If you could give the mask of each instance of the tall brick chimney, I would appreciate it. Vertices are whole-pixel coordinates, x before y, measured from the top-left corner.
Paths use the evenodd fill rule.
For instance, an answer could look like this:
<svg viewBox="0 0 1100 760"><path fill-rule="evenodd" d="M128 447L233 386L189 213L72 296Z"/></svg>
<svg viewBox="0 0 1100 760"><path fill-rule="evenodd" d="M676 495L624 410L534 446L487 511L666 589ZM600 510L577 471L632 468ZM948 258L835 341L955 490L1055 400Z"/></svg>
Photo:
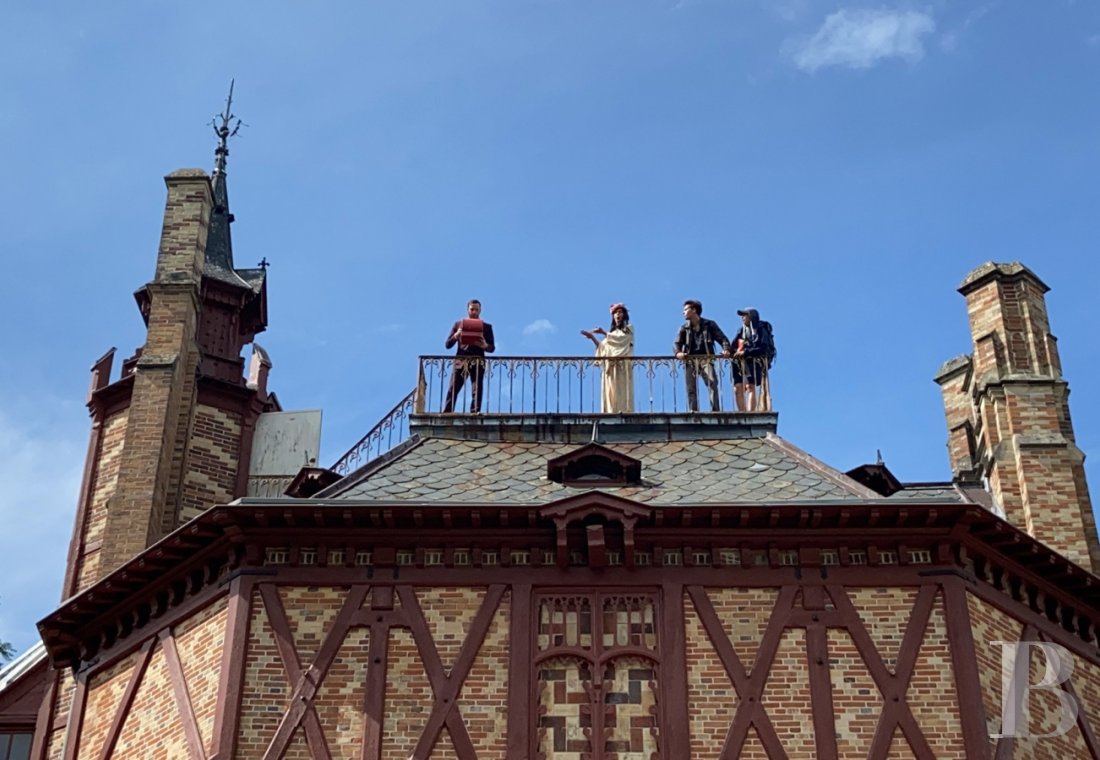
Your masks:
<svg viewBox="0 0 1100 760"><path fill-rule="evenodd" d="M226 148L224 134L213 179L199 169L184 169L166 176L168 194L154 278L134 294L148 329L144 345L123 364L121 378L109 383L113 349L95 364L89 402L92 418L92 434L70 550L63 599L84 589L207 508L245 495L255 422L261 413L278 409L278 402L267 390L266 369L271 363L259 348L260 367L251 383L245 376L242 350L266 325L266 268L237 269L233 263L225 169Z"/></svg>
<svg viewBox="0 0 1100 760"><path fill-rule="evenodd" d="M948 432L948 453L956 481L984 482L1006 519L1084 567L1100 572L1100 547L1083 465L1084 455L1076 445L1068 406L1069 386L1062 376L1055 338L1050 331L1044 294L1049 288L1022 263L986 263L969 273L958 289L966 298L974 353L947 361L935 378L943 393Z"/></svg>

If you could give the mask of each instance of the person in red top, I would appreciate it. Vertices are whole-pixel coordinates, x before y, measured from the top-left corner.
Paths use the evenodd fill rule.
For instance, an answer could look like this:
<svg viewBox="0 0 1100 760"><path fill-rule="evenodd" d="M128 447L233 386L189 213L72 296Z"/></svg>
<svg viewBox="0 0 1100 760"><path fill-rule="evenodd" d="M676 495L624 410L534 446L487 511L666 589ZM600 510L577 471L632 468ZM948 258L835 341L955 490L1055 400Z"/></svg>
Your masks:
<svg viewBox="0 0 1100 760"><path fill-rule="evenodd" d="M454 322L444 346L449 349L458 344L456 355L444 406L443 413L448 414L453 412L455 401L467 379L471 379L471 401L470 412L475 414L480 412L483 393L483 382L485 371L485 354L495 352L492 324L483 321L483 331L481 337L473 342L465 345L462 339L462 328L463 320ZM481 302L472 298L467 305L467 319L479 320L481 313Z"/></svg>

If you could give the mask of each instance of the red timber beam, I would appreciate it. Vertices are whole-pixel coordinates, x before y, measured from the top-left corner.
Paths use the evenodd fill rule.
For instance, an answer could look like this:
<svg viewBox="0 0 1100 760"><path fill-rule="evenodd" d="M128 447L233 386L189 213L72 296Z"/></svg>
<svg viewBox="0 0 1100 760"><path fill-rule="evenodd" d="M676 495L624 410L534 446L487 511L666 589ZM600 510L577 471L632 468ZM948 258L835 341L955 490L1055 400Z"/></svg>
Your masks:
<svg viewBox="0 0 1100 760"><path fill-rule="evenodd" d="M204 760L205 753L191 701L187 690L181 662L175 640L168 629L160 632L159 639L165 658L171 684L191 760Z"/></svg>
<svg viewBox="0 0 1100 760"><path fill-rule="evenodd" d="M227 625L222 654L218 693L218 701L213 732L213 746L210 760L228 760L234 756L240 715L243 680L250 626L252 593L255 583L253 576L237 575L230 582L227 610Z"/></svg>
<svg viewBox="0 0 1100 760"><path fill-rule="evenodd" d="M689 587L688 592L703 625L734 687L739 699L733 720L729 728L719 756L720 760L732 760L738 757L751 727L755 727L764 749L772 760L785 760L788 756L781 744L771 721L764 710L760 700L783 633L786 628L798 587L789 584L781 589L771 615L750 674L738 656L705 590L698 586Z"/></svg>
<svg viewBox="0 0 1100 760"><path fill-rule="evenodd" d="M942 579L945 607L945 617L950 653L960 715L966 757L975 760L989 760L988 728L981 688L972 623L967 600L967 591L960 577Z"/></svg>
<svg viewBox="0 0 1100 760"><path fill-rule="evenodd" d="M662 690L658 707L663 711L659 735L662 758L686 758L690 756L690 724L687 676L686 632L684 610L684 585L670 580L663 584L660 602L661 625L659 639Z"/></svg>
<svg viewBox="0 0 1100 760"><path fill-rule="evenodd" d="M120 736L124 721L129 714L138 689L152 659L157 638L152 636L144 644L141 649L131 673L130 679L116 709L99 756L99 760L108 760L113 752Z"/></svg>
<svg viewBox="0 0 1100 760"><path fill-rule="evenodd" d="M296 650L284 607L274 584L262 584L260 588L261 597L274 633L277 648L291 689L290 703L264 755L265 760L277 760L283 756L297 728L301 723L312 758L316 760L329 760L331 755L312 700L353 623L353 618L363 605L369 589L367 585L353 586L309 668L303 669Z"/></svg>
<svg viewBox="0 0 1100 760"><path fill-rule="evenodd" d="M312 662L302 667L276 583L258 584L263 604L291 690L288 706L263 756L267 760L276 760L283 757L297 729L302 726L311 756L316 760L329 760L331 754L313 700L350 630L359 627L370 628L368 673L364 701L365 725L362 757L366 760L381 759L389 630L395 627L410 629L433 692L433 706L411 757L427 758L446 725L460 760L477 760L473 744L457 705L459 695L508 587L501 584L490 585L449 673L443 666L426 620L412 586L352 586ZM220 726L221 757L231 757L233 736L226 736L231 724L228 720ZM369 590L371 594L370 609L362 608ZM394 610L395 592L402 605ZM238 623L237 630L246 629L246 623Z"/></svg>
<svg viewBox="0 0 1100 760"><path fill-rule="evenodd" d="M528 583L511 586L511 611L509 625L509 661L507 735L507 757L516 760L529 760L533 752L531 728L532 707L537 703L531 671L531 664L533 657L532 634L535 624L532 602L532 586Z"/></svg>
<svg viewBox="0 0 1100 760"><path fill-rule="evenodd" d="M412 758L425 758L429 756L443 726L447 726L459 760L478 760L472 741L456 704L458 695L479 651L507 587L499 584L490 586L469 628L458 657L449 673L444 668L412 586L398 587L398 593L433 691L434 700L431 713L412 754Z"/></svg>
<svg viewBox="0 0 1100 760"><path fill-rule="evenodd" d="M827 586L828 591L873 679L886 702L879 718L868 755L869 760L886 759L895 730L900 727L911 748L918 757L934 757L934 753L920 729L908 703L906 695L939 587L929 584L920 587L901 645L894 674L890 673L847 594L842 587Z"/></svg>

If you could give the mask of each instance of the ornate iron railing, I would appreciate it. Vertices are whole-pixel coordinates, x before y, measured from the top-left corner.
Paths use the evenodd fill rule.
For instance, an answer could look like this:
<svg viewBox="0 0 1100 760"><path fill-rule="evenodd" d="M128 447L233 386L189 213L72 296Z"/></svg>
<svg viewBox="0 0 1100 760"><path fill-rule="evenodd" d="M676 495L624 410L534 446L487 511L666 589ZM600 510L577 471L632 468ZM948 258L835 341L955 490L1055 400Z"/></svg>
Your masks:
<svg viewBox="0 0 1100 760"><path fill-rule="evenodd" d="M409 437L409 417L413 411L417 391L415 388L393 408L359 441L333 465L330 469L342 475L348 474L363 464L388 451Z"/></svg>
<svg viewBox="0 0 1100 760"><path fill-rule="evenodd" d="M676 358L669 356L643 356L616 358L574 357L488 357L483 359L448 356L421 356L415 406L415 414L452 413L511 414L608 413L677 413L697 411L771 411L771 398L766 365L758 360L726 358L720 356ZM602 399L605 374L613 384L615 377L627 377L633 392L633 408L606 409ZM740 378L752 377L754 372L761 382L738 410L734 396L735 363ZM688 377L696 380L695 404L689 393ZM481 377L481 399L476 399L476 378Z"/></svg>

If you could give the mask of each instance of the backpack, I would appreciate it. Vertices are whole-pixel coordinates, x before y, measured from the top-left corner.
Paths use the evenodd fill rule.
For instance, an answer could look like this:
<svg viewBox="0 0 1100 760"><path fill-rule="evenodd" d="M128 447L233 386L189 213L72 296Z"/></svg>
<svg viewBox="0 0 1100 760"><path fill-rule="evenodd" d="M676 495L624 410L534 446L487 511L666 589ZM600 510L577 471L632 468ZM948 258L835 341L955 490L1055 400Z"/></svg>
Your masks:
<svg viewBox="0 0 1100 760"><path fill-rule="evenodd" d="M776 356L776 351L773 330L771 323L766 321L761 320L758 325L761 335L761 341L764 345L765 353L764 355L767 361L767 366L769 369L773 366Z"/></svg>

